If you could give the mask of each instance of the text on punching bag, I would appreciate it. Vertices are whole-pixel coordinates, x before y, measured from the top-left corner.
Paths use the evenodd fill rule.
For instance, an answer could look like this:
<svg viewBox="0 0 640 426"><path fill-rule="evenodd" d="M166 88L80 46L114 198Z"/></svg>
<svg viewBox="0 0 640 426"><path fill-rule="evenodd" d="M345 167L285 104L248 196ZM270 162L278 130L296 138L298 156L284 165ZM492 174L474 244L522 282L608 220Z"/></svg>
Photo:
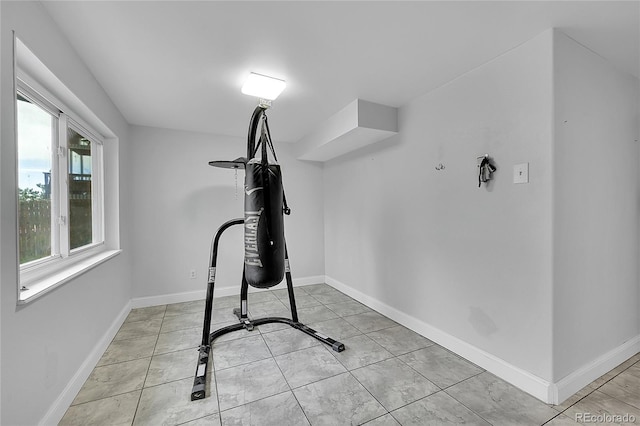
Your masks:
<svg viewBox="0 0 640 426"><path fill-rule="evenodd" d="M260 259L258 250L257 241L258 224L259 224L260 217L264 209L262 208L258 211L245 211L245 239L244 243L245 249L245 265L264 267Z"/></svg>

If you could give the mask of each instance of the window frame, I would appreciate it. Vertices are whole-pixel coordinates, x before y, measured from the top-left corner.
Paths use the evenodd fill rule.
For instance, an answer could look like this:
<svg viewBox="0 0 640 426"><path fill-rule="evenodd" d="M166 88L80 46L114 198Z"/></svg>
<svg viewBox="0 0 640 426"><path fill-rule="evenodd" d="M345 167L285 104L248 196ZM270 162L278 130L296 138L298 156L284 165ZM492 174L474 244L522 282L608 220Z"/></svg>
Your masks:
<svg viewBox="0 0 640 426"><path fill-rule="evenodd" d="M92 128L63 103L21 69L17 68L14 97L16 116L16 137L18 117L17 110L18 94L40 107L57 118L52 145L51 182L51 255L46 257L21 264L17 257L18 277L18 304L26 303L73 278L93 266L103 262L119 253L119 250L108 250L105 243L106 227L105 221L104 142L106 138ZM92 142L91 158L92 164L92 243L70 250L69 217L69 168L70 154L67 137L69 127ZM16 195L18 186L19 165L16 148ZM19 254L19 238L17 234L16 249ZM19 209L19 198L17 197L15 209ZM19 226L19 214L15 227ZM17 136L15 142L18 147Z"/></svg>
<svg viewBox="0 0 640 426"><path fill-rule="evenodd" d="M59 228L54 224L59 207L59 185L53 184L58 182L58 171L59 163L54 155L56 148L52 146L51 167L52 184L51 187L51 205L50 209L51 217L51 255L20 264L18 260L20 271L27 271L36 269L45 266L61 256L55 249L59 246ZM17 105L17 94L25 98L30 102L38 106L51 115L56 119L52 137L59 138L60 132L60 115L61 111L52 103L42 96L28 85L22 79L18 78L16 82L16 123L18 122ZM19 181L19 167L18 158L16 159L17 184ZM18 213L18 227L19 225L19 207L20 201L18 197L17 203ZM18 147L18 141L16 137L16 147ZM19 150L20 149L16 149L16 156ZM53 143L57 144L56 139ZM19 249L19 240L18 242L18 251Z"/></svg>
<svg viewBox="0 0 640 426"><path fill-rule="evenodd" d="M92 142L91 154L92 170L91 176L92 224L92 243L72 249L70 247L70 238L66 238L67 247L66 256L72 256L105 243L104 230L104 182L103 139L97 135L94 131L87 129L72 118L68 114L62 113L65 125L64 134L61 132L59 138L61 142L64 135L65 138L64 142L65 144L64 151L66 155L60 158L59 169L64 164L66 168L66 176L69 177L70 151L68 147L67 129L70 128ZM62 205L66 206L67 210L63 216L66 218L65 223L61 226L61 230L68 234L70 233L69 191L69 182L65 185L66 191L63 191L62 182L60 190L61 196L60 200Z"/></svg>

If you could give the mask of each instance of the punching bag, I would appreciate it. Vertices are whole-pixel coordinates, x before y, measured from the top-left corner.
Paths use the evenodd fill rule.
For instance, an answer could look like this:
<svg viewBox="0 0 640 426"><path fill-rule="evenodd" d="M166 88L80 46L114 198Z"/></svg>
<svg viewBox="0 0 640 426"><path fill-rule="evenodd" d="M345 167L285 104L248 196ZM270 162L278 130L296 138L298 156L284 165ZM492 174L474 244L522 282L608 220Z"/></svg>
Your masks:
<svg viewBox="0 0 640 426"><path fill-rule="evenodd" d="M282 281L285 271L285 249L283 207L284 199L280 166L276 164L269 164L267 156L268 145L276 158L270 138L265 130L265 121L263 120L259 146L263 146L261 158L250 158L246 165L245 184L245 199L244 244L245 248L244 269L245 279L249 285L259 288L268 288L276 285Z"/></svg>

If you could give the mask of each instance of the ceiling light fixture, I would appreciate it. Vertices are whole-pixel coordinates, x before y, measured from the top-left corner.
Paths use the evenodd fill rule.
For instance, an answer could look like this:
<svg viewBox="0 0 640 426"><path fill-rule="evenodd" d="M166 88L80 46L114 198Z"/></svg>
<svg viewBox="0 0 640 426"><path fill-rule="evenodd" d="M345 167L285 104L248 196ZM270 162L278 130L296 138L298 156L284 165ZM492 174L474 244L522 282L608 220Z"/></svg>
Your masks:
<svg viewBox="0 0 640 426"><path fill-rule="evenodd" d="M244 84L241 90L243 94L253 96L271 101L276 99L284 89L287 83L283 80L251 72Z"/></svg>

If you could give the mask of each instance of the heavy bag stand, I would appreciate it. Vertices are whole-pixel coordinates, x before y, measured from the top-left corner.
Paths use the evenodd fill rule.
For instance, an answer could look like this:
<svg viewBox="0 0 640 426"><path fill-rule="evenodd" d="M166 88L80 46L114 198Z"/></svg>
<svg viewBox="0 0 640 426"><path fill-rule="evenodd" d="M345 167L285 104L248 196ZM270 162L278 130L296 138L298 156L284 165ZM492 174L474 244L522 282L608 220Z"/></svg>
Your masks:
<svg viewBox="0 0 640 426"><path fill-rule="evenodd" d="M234 308L233 312L239 319L239 323L223 327L210 333L210 325L213 306L214 285L215 279L219 239L224 231L235 225L243 225L245 222L244 217L227 221L218 230L213 240L210 258L202 338L191 397L192 401L206 398L206 382L209 356L211 351L211 347L215 339L225 334L244 329L251 331L257 326L269 323L284 323L307 334L328 345L336 352L342 352L345 348L344 344L326 336L299 322L287 250L285 245L284 269L292 318L278 317L271 317L252 319L248 318L248 283L243 269L240 298L240 308ZM212 161L208 163L215 167L237 169L245 169L248 161L252 158L256 151L256 144L255 139L259 122L261 118L266 121L266 105L260 105L254 110L250 122L247 149L247 157L229 161ZM284 214L291 213L284 200ZM268 143L272 144L268 135ZM266 139L260 143L267 143Z"/></svg>

